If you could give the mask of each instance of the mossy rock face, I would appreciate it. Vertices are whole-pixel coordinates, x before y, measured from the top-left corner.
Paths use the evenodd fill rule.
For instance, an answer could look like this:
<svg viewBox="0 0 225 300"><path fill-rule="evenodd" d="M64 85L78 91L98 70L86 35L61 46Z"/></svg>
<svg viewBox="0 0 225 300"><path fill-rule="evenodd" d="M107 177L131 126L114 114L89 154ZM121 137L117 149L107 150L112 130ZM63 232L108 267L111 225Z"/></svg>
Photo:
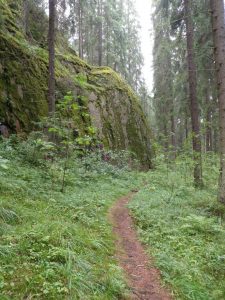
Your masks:
<svg viewBox="0 0 225 300"><path fill-rule="evenodd" d="M5 122L13 129L17 121L19 121L23 129L27 131L32 130L32 121L38 121L40 117L46 115L47 111L46 95L47 87L47 73L46 64L39 59L23 51L20 47L18 43L8 37L6 38L4 35L0 34L0 119Z"/></svg>
<svg viewBox="0 0 225 300"><path fill-rule="evenodd" d="M148 126L141 107L139 100L130 87L120 76L111 69L107 67L92 67L77 57L73 50L67 49L62 53L59 46L56 57L57 97L60 98L69 91L73 93L75 97L82 96L85 101L84 107L90 112L91 119L86 119L81 116L77 116L77 125L82 133L84 127L90 124L98 128L99 136L107 148L118 150L125 149L133 151L146 168L151 167L151 159L152 155L151 146L151 132ZM31 131L34 127L34 122L40 120L41 117L47 115L47 100L48 54L46 50L35 44L30 44L24 36L20 23L17 21L17 11L12 9L9 5L10 1L0 0L0 21L1 25L0 34L0 122L4 121L13 132L19 126L23 130L27 132ZM82 84L76 79L82 75Z"/></svg>

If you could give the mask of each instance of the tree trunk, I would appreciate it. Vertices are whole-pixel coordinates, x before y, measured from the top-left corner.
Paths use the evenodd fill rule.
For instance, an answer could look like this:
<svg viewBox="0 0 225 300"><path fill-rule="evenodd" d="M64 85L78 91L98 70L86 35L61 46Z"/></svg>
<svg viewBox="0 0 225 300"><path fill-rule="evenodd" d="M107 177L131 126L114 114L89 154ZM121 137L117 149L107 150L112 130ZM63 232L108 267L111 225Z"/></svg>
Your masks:
<svg viewBox="0 0 225 300"><path fill-rule="evenodd" d="M54 0L49 0L49 29L48 38L49 58L49 72L48 91L48 95L49 115L50 115L54 114L55 110L55 27L56 7L56 1Z"/></svg>
<svg viewBox="0 0 225 300"><path fill-rule="evenodd" d="M194 182L197 187L201 187L203 185L202 176L202 171L201 148L200 126L199 119L199 111L197 97L197 80L196 67L194 49L194 35L193 24L191 14L190 4L190 0L184 0L185 12L186 29L187 41L187 59L188 67L189 87L190 109L191 114L192 126L192 136L194 165Z"/></svg>
<svg viewBox="0 0 225 300"><path fill-rule="evenodd" d="M79 23L78 21L79 25L77 26L79 26L78 31L79 29L79 56L82 60L83 58L83 16L81 0L79 0L78 5L78 15Z"/></svg>
<svg viewBox="0 0 225 300"><path fill-rule="evenodd" d="M98 65L101 66L102 66L102 62L103 46L103 38L102 34L103 36L103 32L102 15L102 0L99 0L98 3L98 16L99 20L98 25Z"/></svg>
<svg viewBox="0 0 225 300"><path fill-rule="evenodd" d="M130 3L128 0L127 5L127 10L128 8L127 13L127 36L129 40L131 37L130 30L131 32L130 27L131 27L130 20ZM128 78L130 78L131 72L131 60L130 47L126 50L128 50L127 57L126 56L128 68Z"/></svg>
<svg viewBox="0 0 225 300"><path fill-rule="evenodd" d="M109 61L109 57L110 45L109 47L110 39L109 40L110 36L109 34L110 28L110 24L108 15L107 10L107 8L105 8L106 13L105 17L106 21L106 26L105 24L106 28L106 64L108 67L110 63Z"/></svg>
<svg viewBox="0 0 225 300"><path fill-rule="evenodd" d="M175 125L174 110L172 106L171 112L170 110L171 116L171 137L172 153L172 158L175 159L176 157L176 129ZM172 100L171 106L172 105L173 107L173 99Z"/></svg>
<svg viewBox="0 0 225 300"><path fill-rule="evenodd" d="M26 35L28 32L28 23L29 11L29 7L28 0L23 0L23 20L24 34Z"/></svg>
<svg viewBox="0 0 225 300"><path fill-rule="evenodd" d="M206 93L205 98L206 96L206 127L205 142L206 152L208 152L212 151L212 119L211 102L209 92L209 90L207 86L205 92Z"/></svg>
<svg viewBox="0 0 225 300"><path fill-rule="evenodd" d="M219 201L225 204L225 35L224 4L224 0L212 0L210 1L212 13L212 24L214 45L214 49L216 65L217 79L217 84L219 104L219 117L220 139L220 167L219 188L218 197Z"/></svg>

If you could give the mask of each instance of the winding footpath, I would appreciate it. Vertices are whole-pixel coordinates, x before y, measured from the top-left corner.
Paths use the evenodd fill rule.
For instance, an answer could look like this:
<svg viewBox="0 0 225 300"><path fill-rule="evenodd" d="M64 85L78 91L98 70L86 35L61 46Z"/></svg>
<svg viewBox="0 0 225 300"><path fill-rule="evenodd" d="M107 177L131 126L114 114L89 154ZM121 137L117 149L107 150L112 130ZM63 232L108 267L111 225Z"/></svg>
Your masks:
<svg viewBox="0 0 225 300"><path fill-rule="evenodd" d="M136 300L170 300L173 298L166 289L162 287L160 280L160 272L155 267L151 266L151 261L145 252L143 245L140 242L134 229L134 225L127 206L128 202L132 199L136 192L134 191L126 196L119 199L111 209L109 216L113 226L113 231L116 237L116 256L119 262L119 264L123 269L127 279L127 283L131 290L131 295L129 299Z"/></svg>

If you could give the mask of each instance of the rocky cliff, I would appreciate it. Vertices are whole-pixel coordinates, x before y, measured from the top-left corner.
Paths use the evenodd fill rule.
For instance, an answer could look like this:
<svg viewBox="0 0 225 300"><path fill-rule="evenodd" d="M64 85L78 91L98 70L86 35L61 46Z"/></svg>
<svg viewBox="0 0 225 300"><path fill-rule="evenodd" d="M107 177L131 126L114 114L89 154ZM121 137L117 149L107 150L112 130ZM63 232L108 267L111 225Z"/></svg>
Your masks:
<svg viewBox="0 0 225 300"><path fill-rule="evenodd" d="M105 146L114 149L127 149L133 151L144 165L150 167L152 154L151 147L151 133L143 113L139 100L132 90L122 78L110 68L106 67L93 67L78 58L73 50L69 49L62 49L62 44L61 47L57 47L56 73L57 81L57 97L60 98L70 90L75 97L85 99L87 108L90 112L92 124L98 129L98 133ZM46 98L47 90L47 76L48 54L45 48L28 40L24 35L19 20L18 7L14 1L4 0L0 0L0 121L5 122L13 132L19 128L26 132L32 130L34 121L38 121L43 116L47 115L47 102ZM85 121L84 117L78 116L77 121L77 127L80 128Z"/></svg>

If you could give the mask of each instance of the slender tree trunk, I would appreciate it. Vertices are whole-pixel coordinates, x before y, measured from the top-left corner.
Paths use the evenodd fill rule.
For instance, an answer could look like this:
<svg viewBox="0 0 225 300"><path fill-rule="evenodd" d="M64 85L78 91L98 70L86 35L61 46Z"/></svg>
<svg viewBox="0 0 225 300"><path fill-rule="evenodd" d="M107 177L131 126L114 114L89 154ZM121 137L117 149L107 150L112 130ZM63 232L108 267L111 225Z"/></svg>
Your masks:
<svg viewBox="0 0 225 300"><path fill-rule="evenodd" d="M78 25L79 29L78 27L79 33L79 57L83 59L83 18L82 7L81 0L79 0L78 5L78 21L79 19L78 23L79 23Z"/></svg>
<svg viewBox="0 0 225 300"><path fill-rule="evenodd" d="M130 31L131 31L130 28L131 24L130 26L130 3L131 2L127 1L127 5L128 9L127 14L127 35L129 40L131 36ZM131 72L131 60L130 62L131 57L130 52L130 48L128 48L127 60L128 68L127 66L128 70L128 78L130 78Z"/></svg>
<svg viewBox="0 0 225 300"><path fill-rule="evenodd" d="M214 125L213 132L213 150L214 152L219 154L220 152L219 147L220 149L219 144L219 138L218 127L220 126L216 127ZM215 124L218 124L218 120L215 120L217 118L214 118L214 120Z"/></svg>
<svg viewBox="0 0 225 300"><path fill-rule="evenodd" d="M210 1L212 13L212 24L214 45L214 49L216 65L217 78L217 82L219 105L219 117L220 139L220 167L219 188L218 197L219 201L225 204L225 29L224 6L224 0L212 0Z"/></svg>
<svg viewBox="0 0 225 300"><path fill-rule="evenodd" d="M98 16L99 20L98 25L98 65L101 66L102 66L102 62L103 48L103 32L102 15L102 0L99 0L98 3Z"/></svg>
<svg viewBox="0 0 225 300"><path fill-rule="evenodd" d="M28 32L28 23L29 11L29 7L28 0L23 0L23 24L25 36Z"/></svg>
<svg viewBox="0 0 225 300"><path fill-rule="evenodd" d="M93 18L94 17L90 16L90 32L89 39L90 39L89 43L90 59L90 63L93 64L94 64L94 48L92 40L94 30L93 29Z"/></svg>
<svg viewBox="0 0 225 300"><path fill-rule="evenodd" d="M55 29L56 9L56 0L49 0L49 29L48 38L49 58L49 72L48 91L48 95L49 115L50 115L54 114L55 110Z"/></svg>
<svg viewBox="0 0 225 300"><path fill-rule="evenodd" d="M206 152L212 151L212 116L210 98L208 87L206 87L205 94L206 92L205 98L206 96L206 129L205 140Z"/></svg>
<svg viewBox="0 0 225 300"><path fill-rule="evenodd" d="M167 93L168 97L168 104L167 104L169 109L168 114L166 111L166 117L167 115L169 116L168 120L168 124L170 121L170 135L171 153L171 158L174 159L176 158L176 135L175 137L176 132L174 114L174 103L173 86L172 77L173 79L172 71L171 54L168 50L166 60L166 64L168 69L166 72L167 79L168 85L168 89ZM166 41L168 44L170 43L169 30L167 30L166 35Z"/></svg>
<svg viewBox="0 0 225 300"><path fill-rule="evenodd" d="M200 128L198 103L197 96L197 78L195 58L194 49L194 35L193 24L191 14L190 3L191 5L191 0L184 0L185 12L186 29L187 39L187 59L188 65L189 87L190 109L191 113L192 127L192 136L193 148L194 156L193 154L194 162L194 182L197 187L201 187L203 185L202 174L201 146Z"/></svg>
<svg viewBox="0 0 225 300"><path fill-rule="evenodd" d="M164 123L164 131L163 129L164 135L164 145L165 153L168 154L169 150L169 142L168 138L169 140L168 134L167 125L168 124Z"/></svg>
<svg viewBox="0 0 225 300"><path fill-rule="evenodd" d="M174 115L173 102L173 98L172 100L172 104L171 102L172 108L170 112L171 114L171 137L172 153L173 151L172 155L172 158L175 159L176 157L176 133L175 122Z"/></svg>
<svg viewBox="0 0 225 300"><path fill-rule="evenodd" d="M185 111L185 138L187 141L189 134L189 126L190 110L190 106L188 102L188 100L186 100ZM184 89L184 91L186 99L188 99L188 84L185 84Z"/></svg>
<svg viewBox="0 0 225 300"><path fill-rule="evenodd" d="M167 66L165 72L165 76L167 83L167 88L166 93L167 97L165 105L166 109L165 110L165 121L169 124L170 140L170 158L175 160L176 156L176 141L175 132L176 130L175 126L174 111L174 101L173 88L173 84L172 80L173 80L172 68L171 55L172 55L170 49L168 48L165 53L165 65ZM170 30L168 27L165 32L165 43L170 46ZM166 10L163 14L164 18L168 20L169 18L168 11L166 8Z"/></svg>
<svg viewBox="0 0 225 300"><path fill-rule="evenodd" d="M110 63L109 60L109 50L110 46L109 48L110 37L109 33L110 29L110 24L108 14L107 12L105 17L106 19L106 64L108 67Z"/></svg>
<svg viewBox="0 0 225 300"><path fill-rule="evenodd" d="M211 120L211 113L209 112L207 112L207 116L206 123L207 121L206 130L206 152L211 152L212 150L212 135Z"/></svg>
<svg viewBox="0 0 225 300"><path fill-rule="evenodd" d="M189 133L188 128L188 117L186 113L185 120L185 138L187 141Z"/></svg>

